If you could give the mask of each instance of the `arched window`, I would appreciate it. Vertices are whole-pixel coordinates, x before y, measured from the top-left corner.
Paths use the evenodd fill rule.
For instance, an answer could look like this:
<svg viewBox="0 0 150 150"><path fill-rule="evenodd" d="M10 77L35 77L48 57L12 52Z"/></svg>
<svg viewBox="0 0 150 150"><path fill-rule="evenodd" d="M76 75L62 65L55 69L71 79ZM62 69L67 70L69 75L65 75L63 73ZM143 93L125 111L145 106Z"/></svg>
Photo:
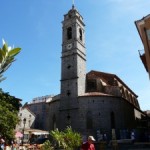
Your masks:
<svg viewBox="0 0 150 150"><path fill-rule="evenodd" d="M68 112L67 118L67 122L68 126L71 126L71 117L69 113Z"/></svg>
<svg viewBox="0 0 150 150"><path fill-rule="evenodd" d="M87 125L87 129L92 129L93 127L93 121L92 114L89 110L87 113L87 114L86 118L87 116L86 121Z"/></svg>
<svg viewBox="0 0 150 150"><path fill-rule="evenodd" d="M129 91L125 90L126 101L127 99L129 102L129 97L128 92Z"/></svg>
<svg viewBox="0 0 150 150"><path fill-rule="evenodd" d="M79 32L79 37L82 42L82 31L80 27Z"/></svg>
<svg viewBox="0 0 150 150"><path fill-rule="evenodd" d="M69 27L67 29L67 38L68 40L72 39L72 29L73 28Z"/></svg>
<svg viewBox="0 0 150 150"><path fill-rule="evenodd" d="M67 90L67 96L70 96L71 95L71 91L69 90Z"/></svg>
<svg viewBox="0 0 150 150"><path fill-rule="evenodd" d="M57 129L56 128L56 117L54 113L53 118L53 130Z"/></svg>
<svg viewBox="0 0 150 150"><path fill-rule="evenodd" d="M115 129L115 117L114 112L111 112L110 116L111 120L111 128L114 129Z"/></svg>
<svg viewBox="0 0 150 150"><path fill-rule="evenodd" d="M35 124L35 128L37 128L37 130L40 126L40 118L39 114L36 115Z"/></svg>
<svg viewBox="0 0 150 150"><path fill-rule="evenodd" d="M122 97L125 98L125 92L123 87L121 87L122 93Z"/></svg>

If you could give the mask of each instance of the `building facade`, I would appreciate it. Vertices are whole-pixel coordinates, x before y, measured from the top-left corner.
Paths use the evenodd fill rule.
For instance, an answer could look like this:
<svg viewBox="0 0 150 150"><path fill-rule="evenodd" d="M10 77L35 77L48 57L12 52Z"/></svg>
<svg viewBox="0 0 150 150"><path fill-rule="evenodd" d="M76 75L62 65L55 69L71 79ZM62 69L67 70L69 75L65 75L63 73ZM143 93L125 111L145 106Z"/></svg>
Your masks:
<svg viewBox="0 0 150 150"><path fill-rule="evenodd" d="M62 44L61 69L61 90L60 94L52 97L48 102L44 101L38 106L41 107L45 103L47 108L44 108L45 114L45 121L40 121L44 124L46 124L48 130L52 130L56 128L63 130L68 126L72 126L73 130L80 132L82 135L87 136L91 134L97 137L97 133L106 133L111 140L111 135L112 129L115 129L118 138L128 138L126 132L136 128L137 124L137 121L141 119L145 114L141 110L137 98L138 97L120 78L113 74L96 71L91 71L88 73L86 73L86 59L85 36L85 25L83 21L83 18L74 6L73 6L64 17L62 24L62 33L63 37ZM39 114L43 111L38 108ZM27 105L31 108L34 103L30 105ZM37 115L36 111L32 109L33 112Z"/></svg>
<svg viewBox="0 0 150 150"><path fill-rule="evenodd" d="M47 122L48 115L49 109L49 103L52 99L53 96L51 95L45 95L47 96L37 97L32 100L33 101L29 103L24 106L26 108L27 108L33 112L34 112L34 113L36 117L34 123L34 127L32 128L38 129L47 130L49 129L46 122Z"/></svg>
<svg viewBox="0 0 150 150"><path fill-rule="evenodd" d="M19 122L16 127L16 131L21 131L25 129L29 129L34 127L35 118L35 114L33 112L32 113L30 109L21 107L18 114L19 120Z"/></svg>
<svg viewBox="0 0 150 150"><path fill-rule="evenodd" d="M144 47L144 53L140 55L143 63L147 72L148 72L150 78L150 15L146 15L148 16L142 18L141 20L135 21L135 24L137 28L138 32Z"/></svg>

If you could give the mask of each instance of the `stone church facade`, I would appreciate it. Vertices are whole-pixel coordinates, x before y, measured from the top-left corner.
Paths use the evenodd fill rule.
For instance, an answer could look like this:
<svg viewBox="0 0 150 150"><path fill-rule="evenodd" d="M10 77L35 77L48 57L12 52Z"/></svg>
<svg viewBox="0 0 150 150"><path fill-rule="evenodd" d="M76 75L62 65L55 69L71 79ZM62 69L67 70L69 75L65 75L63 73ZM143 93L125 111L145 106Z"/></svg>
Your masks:
<svg viewBox="0 0 150 150"><path fill-rule="evenodd" d="M111 132L114 128L118 137L121 137L121 131L126 130L131 130L136 128L137 124L137 120L142 118L143 113L140 109L136 94L123 82L120 78L113 74L96 71L91 71L88 73L86 73L86 59L85 36L85 25L83 21L83 17L79 13L73 5L71 10L65 15L62 24L63 28L62 35L62 45L61 68L61 90L60 94L53 97L47 104L49 108L47 114L46 125L45 130L52 130L56 128L62 130L66 128L67 126L71 126L74 130L79 132L83 135L87 136L90 134L96 136L97 131L104 132L111 138ZM30 108L30 105L27 106Z"/></svg>

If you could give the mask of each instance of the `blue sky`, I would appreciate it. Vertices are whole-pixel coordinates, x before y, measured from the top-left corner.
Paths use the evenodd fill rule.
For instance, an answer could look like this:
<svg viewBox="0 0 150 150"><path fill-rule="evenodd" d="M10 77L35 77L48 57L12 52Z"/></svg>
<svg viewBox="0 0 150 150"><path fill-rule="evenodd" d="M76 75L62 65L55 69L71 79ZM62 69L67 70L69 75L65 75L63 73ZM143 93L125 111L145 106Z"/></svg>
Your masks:
<svg viewBox="0 0 150 150"><path fill-rule="evenodd" d="M0 0L1 7L0 12L0 39L4 38L8 43L9 45L13 45L16 47L21 47L23 51L15 58L17 59L12 65L3 75L8 78L0 84L1 88L6 92L8 92L16 97L23 99L23 103L31 101L35 97L53 94L60 94L60 73L62 34L62 26L61 22L63 19L63 15L67 13L72 6L72 0ZM115 74L125 82L139 97L138 99L142 110L150 109L150 80L139 57L138 50L144 49L134 23L134 21L138 20L147 15L150 14L150 0L107 0L103 1L99 0L75 0L75 6L83 17L86 25L86 41L87 63L87 72L94 70ZM1 41L0 48L2 45Z"/></svg>

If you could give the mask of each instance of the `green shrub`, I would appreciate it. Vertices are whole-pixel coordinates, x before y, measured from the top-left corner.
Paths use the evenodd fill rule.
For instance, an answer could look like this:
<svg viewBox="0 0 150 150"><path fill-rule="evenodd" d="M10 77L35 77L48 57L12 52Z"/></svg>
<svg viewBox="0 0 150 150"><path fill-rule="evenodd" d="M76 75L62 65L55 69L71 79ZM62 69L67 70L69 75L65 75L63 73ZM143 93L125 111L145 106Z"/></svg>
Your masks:
<svg viewBox="0 0 150 150"><path fill-rule="evenodd" d="M41 148L41 150L54 150L54 148L49 140L48 140L46 141L45 141Z"/></svg>
<svg viewBox="0 0 150 150"><path fill-rule="evenodd" d="M53 131L50 132L50 133L54 139L57 143L60 149L61 148L68 150L73 150L81 145L81 135L78 133L74 131L73 131L71 127L67 127L64 131L60 131L57 129Z"/></svg>

